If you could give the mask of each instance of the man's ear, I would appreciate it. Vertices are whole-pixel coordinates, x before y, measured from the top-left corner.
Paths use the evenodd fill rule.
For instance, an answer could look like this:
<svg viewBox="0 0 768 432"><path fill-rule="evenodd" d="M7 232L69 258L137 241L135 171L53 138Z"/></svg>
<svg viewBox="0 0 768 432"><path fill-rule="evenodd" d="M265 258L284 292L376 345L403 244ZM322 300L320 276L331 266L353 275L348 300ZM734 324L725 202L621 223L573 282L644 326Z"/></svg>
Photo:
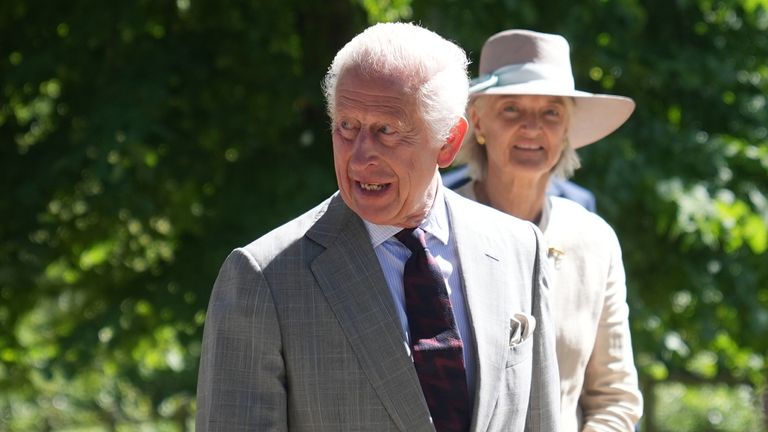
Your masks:
<svg viewBox="0 0 768 432"><path fill-rule="evenodd" d="M446 168L452 164L461 147L465 135L468 129L468 121L462 116L457 121L455 125L451 129L449 135L440 150L437 161L439 168Z"/></svg>

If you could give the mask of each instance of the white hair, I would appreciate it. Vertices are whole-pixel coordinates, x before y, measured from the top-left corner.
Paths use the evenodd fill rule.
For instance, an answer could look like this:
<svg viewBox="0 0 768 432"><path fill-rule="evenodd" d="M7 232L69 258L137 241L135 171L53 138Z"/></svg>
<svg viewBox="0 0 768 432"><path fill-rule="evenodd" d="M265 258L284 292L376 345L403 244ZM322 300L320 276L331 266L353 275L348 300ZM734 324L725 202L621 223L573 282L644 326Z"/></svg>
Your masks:
<svg viewBox="0 0 768 432"><path fill-rule="evenodd" d="M457 164L467 164L469 171L469 176L475 180L485 180L487 173L488 159L486 147L478 143L474 132L474 128L471 124L464 138L461 149L456 158ZM557 177L565 179L570 178L581 165L580 159L575 149L570 143L566 133L560 158L551 171L551 175ZM571 98L564 98L566 110L569 118L573 109L575 101ZM475 104L482 97L473 97L469 104Z"/></svg>
<svg viewBox="0 0 768 432"><path fill-rule="evenodd" d="M408 23L381 23L372 26L356 36L337 53L323 81L323 87L329 116L333 120L335 115L336 87L339 79L346 71L353 68L367 75L394 77L402 81L407 91L415 94L420 112L425 122L430 128L431 138L441 142L448 137L451 129L464 112L468 96L469 81L467 72L468 60L463 49L433 32L417 25Z"/></svg>

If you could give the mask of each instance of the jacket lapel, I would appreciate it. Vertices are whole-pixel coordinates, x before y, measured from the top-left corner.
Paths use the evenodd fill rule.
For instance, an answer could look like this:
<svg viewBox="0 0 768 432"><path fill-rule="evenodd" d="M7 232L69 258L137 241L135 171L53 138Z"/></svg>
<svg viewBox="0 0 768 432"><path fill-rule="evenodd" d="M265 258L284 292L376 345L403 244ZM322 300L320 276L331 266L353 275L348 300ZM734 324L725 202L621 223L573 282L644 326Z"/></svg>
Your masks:
<svg viewBox="0 0 768 432"><path fill-rule="evenodd" d="M424 401L416 373L406 348L392 298L363 222L336 195L331 200L327 210L307 233L308 237L326 248L311 264L311 269L317 281L358 359L359 363L395 424L403 431L432 430L427 407Z"/></svg>
<svg viewBox="0 0 768 432"><path fill-rule="evenodd" d="M469 315L472 325L476 350L475 363L477 367L473 421L471 431L486 431L500 391L501 382L509 349L509 314L505 307L510 296L509 281L499 281L493 276L499 274L503 251L494 250L485 230L475 230L471 227L479 222L471 216L475 213L463 207L462 198L456 196L450 191L446 191L446 197L461 266L462 278Z"/></svg>

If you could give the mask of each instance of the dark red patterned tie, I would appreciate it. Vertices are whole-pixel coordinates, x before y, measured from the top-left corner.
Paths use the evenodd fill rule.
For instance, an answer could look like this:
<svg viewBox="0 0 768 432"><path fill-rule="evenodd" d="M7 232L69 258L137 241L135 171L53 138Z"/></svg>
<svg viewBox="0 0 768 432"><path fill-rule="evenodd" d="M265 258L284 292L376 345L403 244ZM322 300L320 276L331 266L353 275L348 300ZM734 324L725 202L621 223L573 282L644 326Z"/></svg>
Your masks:
<svg viewBox="0 0 768 432"><path fill-rule="evenodd" d="M469 428L471 418L463 354L463 344L456 326L446 285L440 269L426 246L424 231L418 228L413 228L400 231L394 236L412 252L405 264L404 273L404 290L413 359L423 392L437 432L466 432Z"/></svg>

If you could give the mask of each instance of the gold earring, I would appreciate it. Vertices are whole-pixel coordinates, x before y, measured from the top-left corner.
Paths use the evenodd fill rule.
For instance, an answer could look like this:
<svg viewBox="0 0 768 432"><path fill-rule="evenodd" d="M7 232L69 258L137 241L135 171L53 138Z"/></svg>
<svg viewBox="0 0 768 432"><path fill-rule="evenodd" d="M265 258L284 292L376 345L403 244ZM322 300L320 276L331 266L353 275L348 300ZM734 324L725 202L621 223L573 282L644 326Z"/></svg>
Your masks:
<svg viewBox="0 0 768 432"><path fill-rule="evenodd" d="M486 141L483 135L477 135L476 138L478 144L481 145L485 145Z"/></svg>

